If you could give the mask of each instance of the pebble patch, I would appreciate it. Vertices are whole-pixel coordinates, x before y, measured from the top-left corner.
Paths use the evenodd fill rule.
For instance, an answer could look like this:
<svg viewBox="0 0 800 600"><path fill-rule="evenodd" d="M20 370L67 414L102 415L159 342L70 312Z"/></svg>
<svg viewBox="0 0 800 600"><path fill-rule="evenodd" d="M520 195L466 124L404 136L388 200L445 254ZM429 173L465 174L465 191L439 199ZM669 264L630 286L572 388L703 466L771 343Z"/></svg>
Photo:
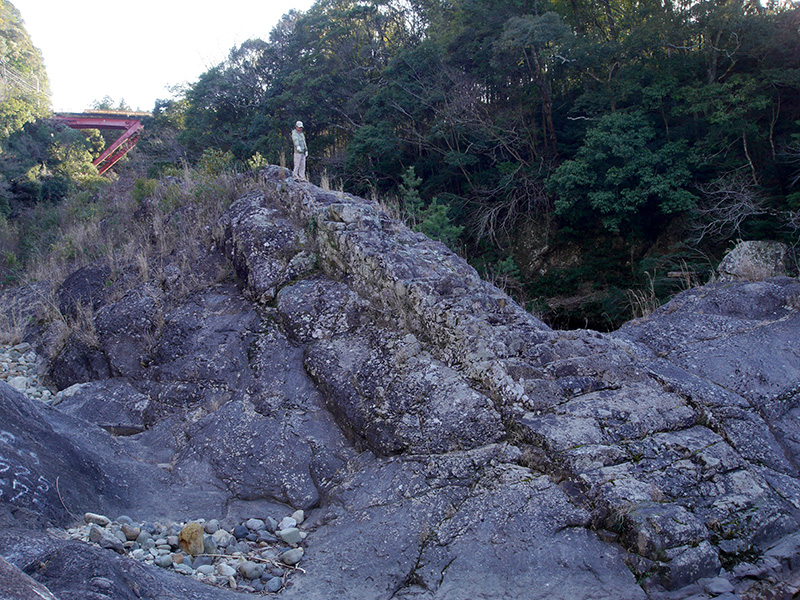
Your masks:
<svg viewBox="0 0 800 600"><path fill-rule="evenodd" d="M276 593L283 589L292 576L303 571L299 566L304 553L302 543L308 534L298 528L304 517L303 511L297 510L290 517L297 524L292 531L292 542L286 542L279 522L270 517L263 519L251 518L230 528L223 528L216 519L169 523L134 522L130 517L120 516L113 520L101 514L85 513L83 525L67 529L67 534L71 539L94 544L147 564L175 571L213 586L260 594ZM199 543L199 547L192 548L192 543Z"/></svg>
<svg viewBox="0 0 800 600"><path fill-rule="evenodd" d="M4 381L28 397L42 401L49 404L55 403L57 395L42 385L39 376L39 358L29 343L22 343L12 346L0 346L0 380Z"/></svg>

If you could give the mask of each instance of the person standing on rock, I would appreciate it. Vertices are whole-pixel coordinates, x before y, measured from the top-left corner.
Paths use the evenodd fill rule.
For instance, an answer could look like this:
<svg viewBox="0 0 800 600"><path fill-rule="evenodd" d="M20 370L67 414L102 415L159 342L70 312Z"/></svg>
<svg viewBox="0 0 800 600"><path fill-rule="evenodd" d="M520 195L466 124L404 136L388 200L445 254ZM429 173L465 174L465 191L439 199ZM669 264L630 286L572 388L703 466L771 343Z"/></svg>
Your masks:
<svg viewBox="0 0 800 600"><path fill-rule="evenodd" d="M292 139L294 147L294 156L293 179L306 181L306 159L308 152L304 131L304 127L302 121L297 121L294 129L292 132Z"/></svg>

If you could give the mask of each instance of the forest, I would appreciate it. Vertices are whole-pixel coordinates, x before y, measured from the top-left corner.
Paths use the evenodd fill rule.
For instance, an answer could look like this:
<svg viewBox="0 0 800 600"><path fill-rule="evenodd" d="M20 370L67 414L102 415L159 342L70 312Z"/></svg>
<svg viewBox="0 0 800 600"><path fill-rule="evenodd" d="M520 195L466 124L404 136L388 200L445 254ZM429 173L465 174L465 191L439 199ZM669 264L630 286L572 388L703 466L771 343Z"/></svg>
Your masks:
<svg viewBox="0 0 800 600"><path fill-rule="evenodd" d="M379 200L412 226L445 243L551 326L612 329L636 314L641 291L660 302L688 286L707 281L722 256L738 239L768 239L798 245L800 225L800 5L790 1L710 0L318 0L307 12L289 11L264 39L248 40L172 98L158 101L138 153L148 158L147 178L155 179L214 154L239 170L291 161L290 129L298 118L305 123L312 179L337 189ZM98 186L90 164L105 142L54 126L36 103L4 89L0 102L0 210L8 221L38 203L53 203L84 186ZM20 70L47 76L13 6L0 0L0 59Z"/></svg>

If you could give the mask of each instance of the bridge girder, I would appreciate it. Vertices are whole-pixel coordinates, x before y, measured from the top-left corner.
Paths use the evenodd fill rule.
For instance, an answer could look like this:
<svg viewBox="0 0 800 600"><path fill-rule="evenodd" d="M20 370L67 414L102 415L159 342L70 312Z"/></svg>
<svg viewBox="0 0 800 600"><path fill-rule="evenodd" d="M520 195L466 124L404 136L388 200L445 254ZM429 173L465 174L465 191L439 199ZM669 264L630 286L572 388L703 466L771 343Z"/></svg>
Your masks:
<svg viewBox="0 0 800 600"><path fill-rule="evenodd" d="M148 113L127 113L116 111L105 112L65 113L54 115L55 120L61 122L74 129L89 129L108 130L119 129L124 130L120 137L103 152L93 163L97 168L99 173L103 174L131 150L134 148L144 127L137 116L146 116Z"/></svg>

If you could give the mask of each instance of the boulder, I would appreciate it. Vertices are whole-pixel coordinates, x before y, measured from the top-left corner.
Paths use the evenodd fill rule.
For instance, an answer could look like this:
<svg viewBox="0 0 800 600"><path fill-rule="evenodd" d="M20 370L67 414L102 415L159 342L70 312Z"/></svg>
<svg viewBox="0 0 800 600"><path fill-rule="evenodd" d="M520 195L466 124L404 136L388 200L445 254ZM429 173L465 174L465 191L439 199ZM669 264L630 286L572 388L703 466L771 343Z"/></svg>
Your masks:
<svg viewBox="0 0 800 600"><path fill-rule="evenodd" d="M276 207L268 205L264 193L255 193L234 203L225 213L217 229L217 239L229 258L237 274L246 284L246 289L252 298L260 302L270 302L275 296L280 286L303 275L313 269L316 257L304 251L305 237L303 231L294 224Z"/></svg>
<svg viewBox="0 0 800 600"><path fill-rule="evenodd" d="M61 400L57 405L60 411L96 424L114 435L133 435L146 430L145 418L150 404L150 398L137 390L128 378L111 378L74 385L62 392Z"/></svg>
<svg viewBox="0 0 800 600"><path fill-rule="evenodd" d="M741 241L729 252L725 256L717 268L718 281L758 281L777 276L798 276L798 264L796 255L791 247L780 242L760 241Z"/></svg>
<svg viewBox="0 0 800 600"><path fill-rule="evenodd" d="M74 272L67 277L56 292L56 304L60 313L66 317L75 319L82 312L87 316L91 316L93 312L101 306L110 295L111 289L110 283L111 273L109 266L99 264L91 264Z"/></svg>
<svg viewBox="0 0 800 600"><path fill-rule="evenodd" d="M93 340L89 339L80 331L74 331L67 333L64 345L48 365L47 374L52 382L59 390L63 390L73 385L109 378L112 374L111 368L106 357ZM66 325L61 324L55 327L66 328Z"/></svg>
<svg viewBox="0 0 800 600"><path fill-rule="evenodd" d="M179 534L179 544L182 550L191 555L196 556L204 552L204 533L202 524L195 522L191 522L182 528Z"/></svg>
<svg viewBox="0 0 800 600"><path fill-rule="evenodd" d="M127 484L123 481L124 475L134 475L120 459L122 454L105 431L60 413L26 397L0 381L0 465L2 472L0 479L0 522L11 524L17 522L34 527L63 526L74 520L70 512L81 513L126 505L128 495Z"/></svg>
<svg viewBox="0 0 800 600"><path fill-rule="evenodd" d="M119 301L107 304L98 310L95 321L100 348L108 359L111 372L114 376L120 377L135 376L141 372L144 358L150 346L158 337L164 321L163 309L165 301L161 292L148 282L129 290Z"/></svg>

